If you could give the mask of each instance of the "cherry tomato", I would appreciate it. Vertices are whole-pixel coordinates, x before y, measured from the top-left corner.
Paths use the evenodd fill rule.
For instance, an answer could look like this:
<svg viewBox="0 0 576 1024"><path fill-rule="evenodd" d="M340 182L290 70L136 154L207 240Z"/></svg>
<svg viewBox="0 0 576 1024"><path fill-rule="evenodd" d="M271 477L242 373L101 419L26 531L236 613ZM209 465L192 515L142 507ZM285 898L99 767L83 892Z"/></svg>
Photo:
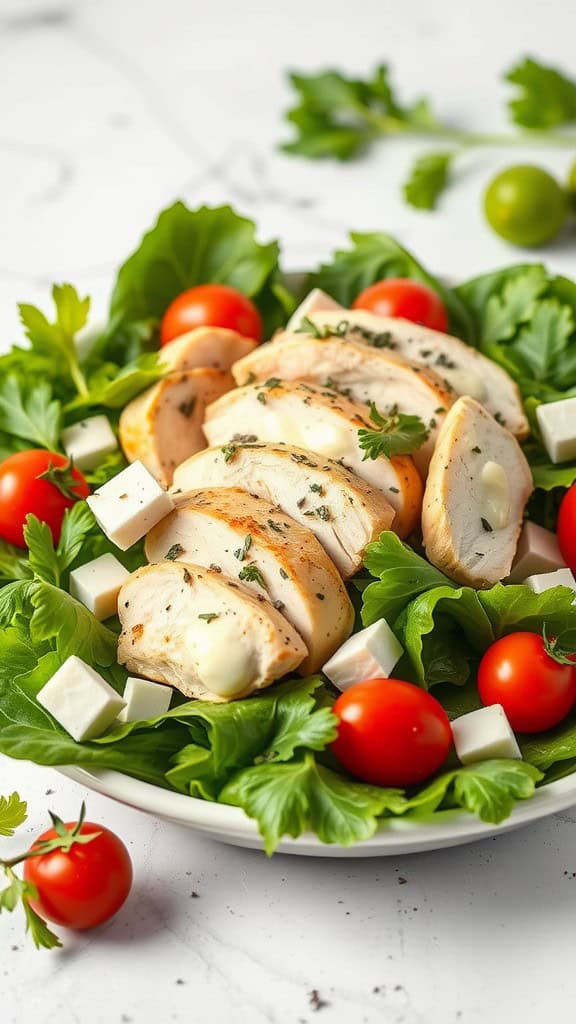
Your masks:
<svg viewBox="0 0 576 1024"><path fill-rule="evenodd" d="M383 317L402 318L438 331L447 332L449 325L447 311L442 301L434 290L418 281L407 278L389 278L377 282L360 293L353 302L353 308L366 310Z"/></svg>
<svg viewBox="0 0 576 1024"><path fill-rule="evenodd" d="M209 326L228 328L244 336L260 341L262 337L262 322L257 308L249 298L234 288L221 284L205 284L190 289L177 296L165 311L161 323L160 332L162 345L196 327Z"/></svg>
<svg viewBox="0 0 576 1024"><path fill-rule="evenodd" d="M576 573L576 484L573 484L563 497L559 512L557 524L557 538L563 558L570 569Z"/></svg>
<svg viewBox="0 0 576 1024"><path fill-rule="evenodd" d="M557 235L565 221L568 203L565 192L554 178L542 168L531 165L517 165L508 168L497 175L488 186L484 198L485 214L489 224L497 234L516 245L530 247L543 245Z"/></svg>
<svg viewBox="0 0 576 1024"><path fill-rule="evenodd" d="M126 847L116 835L102 826L84 821L79 830L81 835L100 833L95 839L85 844L74 844L67 850L57 850L25 860L24 878L36 886L39 898L31 903L38 914L55 923L78 930L90 929L107 921L120 909L130 892L133 876L131 860ZM41 841L57 838L56 829L50 829L38 838L32 849ZM66 827L70 832L75 826L71 822Z"/></svg>
<svg viewBox="0 0 576 1024"><path fill-rule="evenodd" d="M396 679L377 678L354 684L336 700L333 710L340 720L337 739L332 743L332 750L346 769L363 781L382 786L406 786L423 781L439 769L447 756L451 745L451 728L445 711L436 699L418 686Z"/></svg>
<svg viewBox="0 0 576 1024"><path fill-rule="evenodd" d="M560 663L547 653L542 635L529 632L519 632L502 637L487 650L481 661L478 674L478 691L484 705L501 704L513 729L519 732L534 733L544 731L559 723L570 711L576 701L576 670L573 665Z"/></svg>
<svg viewBox="0 0 576 1024"><path fill-rule="evenodd" d="M91 491L83 475L76 468L60 474L61 486L67 495L54 483L38 477L52 468L66 469L70 461L63 455L41 449L31 449L11 455L0 464L0 536L11 543L25 548L23 529L28 514L33 514L42 521L47 523L52 533L54 544L58 542L65 511L75 503L76 498L86 498Z"/></svg>

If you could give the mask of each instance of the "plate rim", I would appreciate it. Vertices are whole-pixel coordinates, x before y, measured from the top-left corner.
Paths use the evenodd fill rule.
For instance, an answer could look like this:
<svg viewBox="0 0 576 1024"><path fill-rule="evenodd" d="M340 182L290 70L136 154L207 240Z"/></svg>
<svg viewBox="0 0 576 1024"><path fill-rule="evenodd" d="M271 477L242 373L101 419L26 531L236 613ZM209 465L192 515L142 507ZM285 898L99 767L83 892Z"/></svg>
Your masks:
<svg viewBox="0 0 576 1024"><path fill-rule="evenodd" d="M539 788L531 798L516 803L509 817L499 824L487 823L460 809L437 812L427 818L413 819L398 817L384 819L373 836L348 847L337 844L325 844L313 833L307 832L296 838L283 836L276 852L319 857L346 858L394 855L431 851L486 839L538 821L576 804L576 773ZM70 765L56 767L60 774L102 795L133 808L187 828L221 842L264 851L264 842L255 822L239 807L204 800L157 786L112 769L94 769Z"/></svg>

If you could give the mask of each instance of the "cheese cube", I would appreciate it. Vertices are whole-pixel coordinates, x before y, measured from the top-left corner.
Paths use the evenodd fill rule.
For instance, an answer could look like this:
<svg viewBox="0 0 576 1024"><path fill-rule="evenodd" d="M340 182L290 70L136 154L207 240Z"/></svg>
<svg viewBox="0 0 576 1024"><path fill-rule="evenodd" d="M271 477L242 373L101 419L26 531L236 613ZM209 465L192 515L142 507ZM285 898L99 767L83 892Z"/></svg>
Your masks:
<svg viewBox="0 0 576 1024"><path fill-rule="evenodd" d="M576 581L572 573L568 568L564 568L551 572L532 575L526 578L524 582L534 593L540 594L549 589L559 586L568 587L576 591Z"/></svg>
<svg viewBox="0 0 576 1024"><path fill-rule="evenodd" d="M62 443L66 453L80 470L92 470L109 454L115 451L118 447L117 439L106 416L99 415L82 420L63 430L61 436Z"/></svg>
<svg viewBox="0 0 576 1024"><path fill-rule="evenodd" d="M344 308L325 292L315 287L311 291L297 308L288 321L286 326L286 330L291 331L297 330L304 318L325 311L342 309Z"/></svg>
<svg viewBox="0 0 576 1024"><path fill-rule="evenodd" d="M97 672L75 655L69 657L39 692L37 696L38 703L48 711L76 742L82 742L100 736L113 723L124 706L124 701L108 683Z"/></svg>
<svg viewBox="0 0 576 1024"><path fill-rule="evenodd" d="M552 462L557 463L565 462L576 458L576 398L569 398L558 401L539 405L536 410L536 414L543 441Z"/></svg>
<svg viewBox="0 0 576 1024"><path fill-rule="evenodd" d="M527 577L535 574L552 572L557 569L565 567L565 562L562 556L555 534L534 523L526 522L522 530L511 572L505 583L521 584Z"/></svg>
<svg viewBox="0 0 576 1024"><path fill-rule="evenodd" d="M140 539L163 518L173 510L173 501L152 475L140 461L136 461L98 489L86 500L93 512L99 525L108 538L122 550L126 550Z"/></svg>
<svg viewBox="0 0 576 1024"><path fill-rule="evenodd" d="M339 690L344 691L357 682L378 677L389 677L392 670L404 652L401 645L385 620L382 619L350 637L323 667L323 672Z"/></svg>
<svg viewBox="0 0 576 1024"><path fill-rule="evenodd" d="M521 759L522 756L516 739L501 704L494 704L461 716L451 723L452 732L456 753L462 764L469 764L494 758L504 758Z"/></svg>
<svg viewBox="0 0 576 1024"><path fill-rule="evenodd" d="M130 574L118 560L109 552L77 568L70 573L70 593L94 614L96 618L102 621L116 614L118 594L121 587Z"/></svg>
<svg viewBox="0 0 576 1024"><path fill-rule="evenodd" d="M123 698L125 705L118 717L120 722L144 721L158 717L166 713L169 709L172 697L172 688L149 680L133 677L129 677L126 682Z"/></svg>

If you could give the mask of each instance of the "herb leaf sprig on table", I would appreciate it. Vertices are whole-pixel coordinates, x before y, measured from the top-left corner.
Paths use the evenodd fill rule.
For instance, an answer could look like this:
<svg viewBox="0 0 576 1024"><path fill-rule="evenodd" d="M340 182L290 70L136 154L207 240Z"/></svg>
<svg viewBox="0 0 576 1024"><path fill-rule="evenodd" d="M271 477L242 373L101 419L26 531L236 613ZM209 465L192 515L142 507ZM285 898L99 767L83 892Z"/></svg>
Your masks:
<svg viewBox="0 0 576 1024"><path fill-rule="evenodd" d="M576 136L552 130L574 124L576 120L576 82L554 69L527 57L507 71L503 78L518 90L507 106L511 119L523 131L512 134L467 132L454 127L434 114L429 99L423 98L408 104L402 102L391 82L389 66L381 64L365 79L350 77L336 70L328 70L309 75L292 72L288 77L298 100L285 116L295 130L297 137L281 146L284 152L314 159L329 158L345 161L356 158L379 139L411 136L431 138L453 144L454 148L427 152L417 158L404 185L404 197L409 204L419 209L432 210L449 184L454 160L462 151L479 146L516 147L537 144L552 146L576 146Z"/></svg>

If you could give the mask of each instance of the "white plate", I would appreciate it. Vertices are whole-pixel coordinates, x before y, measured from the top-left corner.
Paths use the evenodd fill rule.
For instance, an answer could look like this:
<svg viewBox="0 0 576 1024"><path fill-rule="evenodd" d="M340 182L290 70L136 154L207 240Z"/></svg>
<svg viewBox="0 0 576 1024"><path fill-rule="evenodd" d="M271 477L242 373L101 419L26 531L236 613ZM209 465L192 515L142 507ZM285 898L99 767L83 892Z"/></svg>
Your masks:
<svg viewBox="0 0 576 1024"><path fill-rule="evenodd" d="M385 856L421 852L466 844L515 829L567 808L576 803L576 773L539 790L532 799L517 804L511 816L498 826L488 825L461 811L447 811L435 814L428 822L412 822L398 818L384 822L373 837L350 848L324 844L313 834L307 833L296 839L286 837L281 842L277 852L316 857L358 857ZM69 778L108 797L177 824L182 825L223 843L256 849L263 849L263 842L255 823L238 808L207 802L153 786L115 771L90 771L74 767L58 769Z"/></svg>

